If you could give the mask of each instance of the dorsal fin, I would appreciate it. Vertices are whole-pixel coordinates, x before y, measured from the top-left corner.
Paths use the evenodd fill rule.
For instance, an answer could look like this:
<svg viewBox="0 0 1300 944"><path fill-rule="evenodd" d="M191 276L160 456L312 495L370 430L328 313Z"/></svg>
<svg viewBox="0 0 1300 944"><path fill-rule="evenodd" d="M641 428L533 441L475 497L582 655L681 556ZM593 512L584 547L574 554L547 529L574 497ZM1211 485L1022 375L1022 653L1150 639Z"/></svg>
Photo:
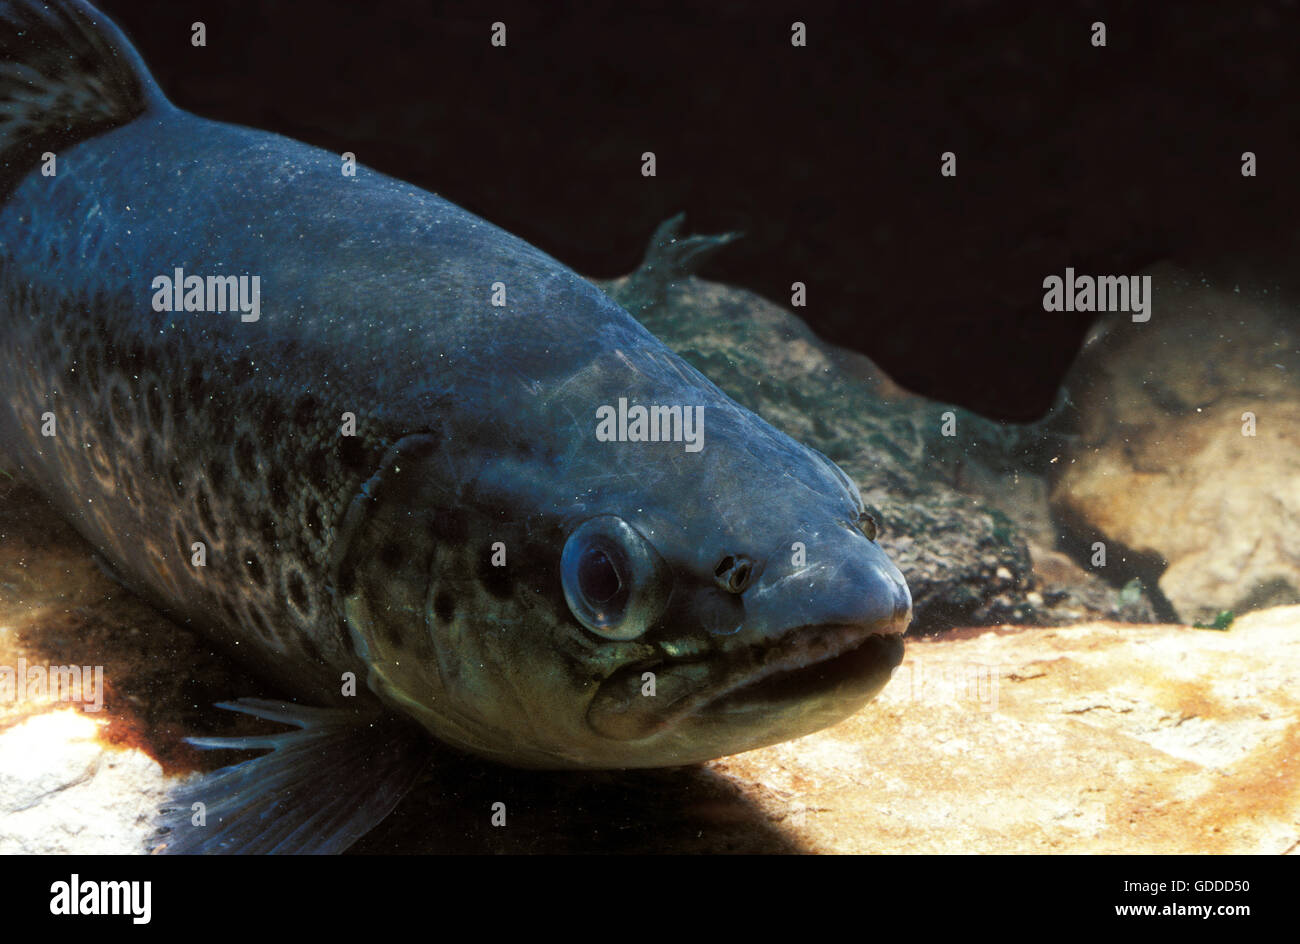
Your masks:
<svg viewBox="0 0 1300 944"><path fill-rule="evenodd" d="M168 104L138 55L121 31L105 16L80 0L0 0L0 198L37 165L42 153L68 147L94 135L129 122L151 108Z"/></svg>

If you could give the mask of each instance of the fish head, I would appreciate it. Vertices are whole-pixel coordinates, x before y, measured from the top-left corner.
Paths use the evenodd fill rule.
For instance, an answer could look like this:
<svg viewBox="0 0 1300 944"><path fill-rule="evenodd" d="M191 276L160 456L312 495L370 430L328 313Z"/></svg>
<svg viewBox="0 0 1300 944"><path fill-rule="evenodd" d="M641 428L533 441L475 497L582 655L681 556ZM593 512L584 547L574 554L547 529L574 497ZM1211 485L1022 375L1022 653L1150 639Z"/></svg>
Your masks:
<svg viewBox="0 0 1300 944"><path fill-rule="evenodd" d="M681 442L594 442L590 408L555 412L543 398L519 425L515 442L480 451L461 473L448 476L445 451L388 459L387 466L402 469L371 489L349 541L353 548L345 601L350 629L370 668L370 684L389 704L417 718L441 741L508 764L544 768L661 767L697 762L799 737L843 720L876 696L900 662L912 605L905 579L876 542L876 527L851 479L831 461L773 428L708 385L681 394L705 399L703 448L689 452ZM411 547L397 573L384 545L396 539ZM453 495L436 493L449 479L461 482ZM527 430L540 426L552 434L530 442Z"/></svg>
<svg viewBox="0 0 1300 944"><path fill-rule="evenodd" d="M584 711L597 753L618 758L620 766L659 766L722 756L798 737L831 725L858 711L882 689L903 657L903 635L911 619L911 597L904 577L876 542L877 527L850 478L824 456L794 442L746 412L716 405L706 412L709 459L669 454L661 464L639 455L639 481L605 514L571 524L561 560L561 581L571 613L587 632L617 644L636 643L653 651L603 660L601 678ZM626 449L657 445L628 443Z"/></svg>

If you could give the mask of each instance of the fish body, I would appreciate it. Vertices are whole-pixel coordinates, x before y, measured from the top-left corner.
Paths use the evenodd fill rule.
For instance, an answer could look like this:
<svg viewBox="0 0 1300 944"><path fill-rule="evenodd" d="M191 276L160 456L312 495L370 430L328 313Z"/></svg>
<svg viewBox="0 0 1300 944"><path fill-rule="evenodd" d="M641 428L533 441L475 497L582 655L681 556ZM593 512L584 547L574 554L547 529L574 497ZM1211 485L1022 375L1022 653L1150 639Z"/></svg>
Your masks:
<svg viewBox="0 0 1300 944"><path fill-rule="evenodd" d="M339 156L277 135L205 120L168 104L119 30L82 2L0 2L0 87L10 99L0 114L0 388L0 439L10 463L37 485L133 589L178 620L200 629L270 678L298 703L238 702L231 707L297 726L297 733L208 744L274 750L201 781L177 800L203 799L222 811L213 827L187 832L183 816L168 820L174 850L337 851L384 815L411 783L419 756L406 725L386 741L372 719L407 719L441 742L506 764L544 768L648 767L691 763L798 736L844 718L877 692L898 662L911 607L905 581L876 544L855 486L835 465L730 400L594 286L534 247L428 192L361 167L349 177ZM661 412L666 436L645 442L627 430L628 404ZM271 809L282 829L249 828L247 811ZM321 786L320 754L339 754L334 786ZM676 417L698 418L694 448L682 438ZM613 410L620 436L598 435Z"/></svg>

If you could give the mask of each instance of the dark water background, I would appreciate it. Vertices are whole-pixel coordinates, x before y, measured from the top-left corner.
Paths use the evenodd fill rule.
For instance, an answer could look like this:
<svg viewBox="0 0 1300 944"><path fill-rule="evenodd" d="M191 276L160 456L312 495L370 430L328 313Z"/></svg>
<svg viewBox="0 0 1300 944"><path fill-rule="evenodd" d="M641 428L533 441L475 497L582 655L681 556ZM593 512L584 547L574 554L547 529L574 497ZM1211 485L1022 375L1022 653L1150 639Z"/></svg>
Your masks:
<svg viewBox="0 0 1300 944"><path fill-rule="evenodd" d="M682 209L695 231L742 230L748 237L708 265L703 274L788 303L790 282L807 282L811 304L799 312L824 338L866 353L913 391L1008 420L1031 420L1044 413L1091 320L1089 314L1044 314L1041 280L1072 265L1082 274L1129 274L1169 256L1195 269L1277 259L1286 270L1300 197L1296 103L1300 101L1300 12L1294 3L895 3L828 2L588 3L283 0L104 0L100 5L126 29L172 100L204 116L276 131L338 152L353 150L361 162L440 194L525 238L587 275L610 277L634 268L655 225ZM809 48L791 49L788 25L797 18L808 24ZM1244 180L1238 166L1244 149L1257 152L1261 176ZM640 154L649 149L658 155L658 178L640 177ZM490 23L507 22L508 48L489 47ZM939 155L957 152L958 178L939 177ZM1090 23L1107 23L1108 47L1092 48ZM190 23L207 25L207 48L190 45Z"/></svg>

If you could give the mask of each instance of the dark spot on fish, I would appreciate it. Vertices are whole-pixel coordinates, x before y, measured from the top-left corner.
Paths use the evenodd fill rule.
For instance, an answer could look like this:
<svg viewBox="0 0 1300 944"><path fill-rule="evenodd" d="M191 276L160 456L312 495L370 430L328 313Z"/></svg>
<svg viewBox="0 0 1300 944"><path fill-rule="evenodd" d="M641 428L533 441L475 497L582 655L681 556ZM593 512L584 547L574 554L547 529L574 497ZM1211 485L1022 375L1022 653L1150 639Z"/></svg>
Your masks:
<svg viewBox="0 0 1300 944"><path fill-rule="evenodd" d="M174 460L169 463L168 472L169 481L173 491L177 498L183 498L185 494L185 487L181 467L179 463Z"/></svg>
<svg viewBox="0 0 1300 944"><path fill-rule="evenodd" d="M397 541L392 541L383 545L380 551L379 556L380 561L386 568L393 569L397 569L402 564L405 554L403 547Z"/></svg>
<svg viewBox="0 0 1300 944"><path fill-rule="evenodd" d="M322 654L312 638L308 635L302 634L299 639L303 653L308 660L317 663L323 663L324 661Z"/></svg>
<svg viewBox="0 0 1300 944"><path fill-rule="evenodd" d="M206 491L200 485L195 501L195 505L201 523L205 531L210 534L213 538L217 538L217 523L212 511Z"/></svg>
<svg viewBox="0 0 1300 944"><path fill-rule="evenodd" d="M227 379L233 384L241 384L251 379L256 372L255 362L251 359L240 357L234 359L229 365L227 371Z"/></svg>
<svg viewBox="0 0 1300 944"><path fill-rule="evenodd" d="M329 455L325 447L318 443L309 448L305 455L305 467L315 469L324 468L330 460Z"/></svg>
<svg viewBox="0 0 1300 944"><path fill-rule="evenodd" d="M312 499L308 501L306 512L306 523L308 528L318 535L323 535L324 529L324 520L320 505L316 500Z"/></svg>
<svg viewBox="0 0 1300 944"><path fill-rule="evenodd" d="M559 625L579 626L562 595L548 594L547 598L551 604L552 621Z"/></svg>
<svg viewBox="0 0 1300 944"><path fill-rule="evenodd" d="M191 405L197 410L202 408L206 402L203 377L203 370L201 362L195 360L190 366L186 387L186 394Z"/></svg>
<svg viewBox="0 0 1300 944"><path fill-rule="evenodd" d="M222 492L227 476L227 468L225 462L219 458L214 458L209 462L208 469L208 478L215 492Z"/></svg>
<svg viewBox="0 0 1300 944"><path fill-rule="evenodd" d="M469 537L469 527L467 517L463 512L457 509L442 508L434 511L431 521L431 530L440 543L449 543L457 545L463 545Z"/></svg>
<svg viewBox="0 0 1300 944"><path fill-rule="evenodd" d="M345 597L351 595L355 589L356 585L356 576L354 568L350 562L346 562L341 566L338 578L337 590L339 595Z"/></svg>
<svg viewBox="0 0 1300 944"><path fill-rule="evenodd" d="M122 362L126 373L132 375L141 374L144 348L140 341L134 340L122 353Z"/></svg>
<svg viewBox="0 0 1300 944"><path fill-rule="evenodd" d="M274 520L270 514L266 512L262 512L258 519L258 530L264 543L269 548L278 546L278 534Z"/></svg>
<svg viewBox="0 0 1300 944"><path fill-rule="evenodd" d="M272 506L276 511L283 512L288 508L289 499L284 472L279 468L273 467L267 470L267 489Z"/></svg>
<svg viewBox="0 0 1300 944"><path fill-rule="evenodd" d="M339 460L346 469L355 472L367 472L371 464L368 460L369 456L368 451L356 436L344 436L339 439L338 452Z"/></svg>
<svg viewBox="0 0 1300 944"><path fill-rule="evenodd" d="M150 386L146 392L146 403L148 422L151 428L160 435L162 434L163 419L164 415L161 393L156 384Z"/></svg>
<svg viewBox="0 0 1300 944"><path fill-rule="evenodd" d="M81 375L78 371L75 363L66 368L65 373L65 381L70 391L75 391L80 387Z"/></svg>
<svg viewBox="0 0 1300 944"><path fill-rule="evenodd" d="M402 647L403 643L401 632L402 627L400 623L392 620L380 620L377 626L379 633L388 644L394 648Z"/></svg>
<svg viewBox="0 0 1300 944"><path fill-rule="evenodd" d="M256 447L247 434L241 434L236 443L234 451L236 466L241 476L246 480L251 480L257 477Z"/></svg>
<svg viewBox="0 0 1300 944"><path fill-rule="evenodd" d="M144 468L148 470L152 473L156 473L158 465L156 443L152 433L146 433L140 449L141 462Z"/></svg>
<svg viewBox="0 0 1300 944"><path fill-rule="evenodd" d="M112 415L120 435L128 438L132 425L132 418L126 400L126 396L119 386L114 385L111 390L110 399Z"/></svg>
<svg viewBox="0 0 1300 944"><path fill-rule="evenodd" d="M450 623L454 617L455 605L454 599L450 593L446 591L440 591L435 594L434 603L434 611L438 620L443 623Z"/></svg>
<svg viewBox="0 0 1300 944"><path fill-rule="evenodd" d="M300 429L307 428L316 421L319 408L319 404L315 397L306 395L298 400L293 413L293 422Z"/></svg>
<svg viewBox="0 0 1300 944"><path fill-rule="evenodd" d="M273 403L268 403L261 412L258 428L264 442L274 442L280 419L280 414Z"/></svg>
<svg viewBox="0 0 1300 944"><path fill-rule="evenodd" d="M229 598L222 598L221 603L222 612L227 616L229 623L233 626L239 625L240 621L237 610Z"/></svg>
<svg viewBox="0 0 1300 944"><path fill-rule="evenodd" d="M290 600L299 611L305 614L310 614L310 603L305 581L301 573L296 570L290 570L286 581Z"/></svg>
<svg viewBox="0 0 1300 944"><path fill-rule="evenodd" d="M457 430L457 442L470 453L483 448L493 448L490 431L484 428L483 424L471 424Z"/></svg>
<svg viewBox="0 0 1300 944"><path fill-rule="evenodd" d="M251 550L245 549L242 558L251 580L260 588L264 588L266 584L266 576L265 571L258 556Z"/></svg>
<svg viewBox="0 0 1300 944"><path fill-rule="evenodd" d="M522 559L535 562L546 561L550 558L556 556L556 548L563 546L563 536L556 536L557 544L549 544L534 538L524 541L521 555ZM528 525L540 528L545 525L534 523L531 519Z"/></svg>
<svg viewBox="0 0 1300 944"><path fill-rule="evenodd" d="M477 569L477 576L482 586L494 597L498 599L506 599L512 595L513 581L507 566L494 566L489 557L483 555L480 559Z"/></svg>
<svg viewBox="0 0 1300 944"><path fill-rule="evenodd" d="M100 385L100 372L97 364L94 359L87 359L84 364L83 367L87 384L92 391L97 391Z"/></svg>

